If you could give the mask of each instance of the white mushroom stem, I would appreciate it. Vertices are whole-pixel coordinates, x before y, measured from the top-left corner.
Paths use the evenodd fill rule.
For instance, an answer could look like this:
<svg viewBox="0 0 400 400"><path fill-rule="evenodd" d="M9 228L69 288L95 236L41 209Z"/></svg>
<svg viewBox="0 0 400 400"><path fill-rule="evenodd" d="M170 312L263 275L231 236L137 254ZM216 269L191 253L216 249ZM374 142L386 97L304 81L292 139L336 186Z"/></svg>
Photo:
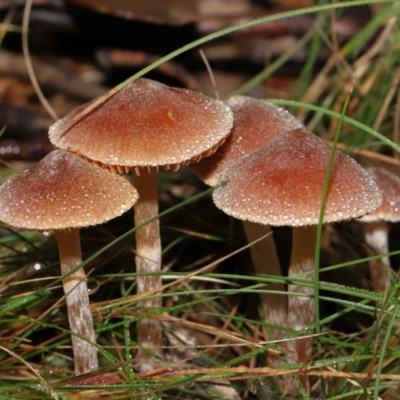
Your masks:
<svg viewBox="0 0 400 400"><path fill-rule="evenodd" d="M369 222L364 224L365 239L368 245L373 249L376 254L385 254L389 252L388 240L389 224L385 221L378 221L374 222ZM386 256L379 259L369 260L369 267L372 287L376 291L380 291L384 290L390 286L390 259Z"/></svg>
<svg viewBox="0 0 400 400"><path fill-rule="evenodd" d="M315 265L315 251L317 232L317 226L313 225L309 226L294 227L292 231L292 246L291 259L288 273L289 277L295 277L296 275L314 271ZM289 328L296 330L300 330L310 325L314 322L314 287L301 286L293 284L288 284L288 324ZM312 338L301 338L293 340L287 342L288 351L287 358L290 363L305 363L311 360L313 340ZM301 279L313 281L314 277L313 273L298 278ZM307 377L299 377L304 386L308 389L308 382Z"/></svg>
<svg viewBox="0 0 400 400"><path fill-rule="evenodd" d="M92 315L90 308L87 284L84 269L80 268L63 280L63 286L66 297L66 300L70 329L72 333L72 345L76 375L87 373L92 371L98 369L97 348L92 344L97 342L94 330ZM58 245L61 269L61 274L66 275L74 268L82 263L79 229L75 228L55 231L55 235ZM81 338L73 334L78 334L84 338Z"/></svg>
<svg viewBox="0 0 400 400"><path fill-rule="evenodd" d="M272 233L270 226L254 223L247 221L243 221L243 225L248 243L250 243L271 232L271 234L251 246L250 250L256 274L262 274L278 276L282 276L281 269ZM267 323L274 325L287 327L287 296L283 295L268 293L267 291L285 291L284 284L274 283L268 285L264 288L265 292L261 294L261 301L264 318ZM286 336L286 332L278 329L271 329L272 336L277 340Z"/></svg>
<svg viewBox="0 0 400 400"><path fill-rule="evenodd" d="M159 228L159 220L157 219L141 227L136 233L136 272L139 274L146 274L137 277L137 294L142 295L147 293L156 289L161 289L161 275L145 275L149 273L160 273L161 269L161 261L162 251ZM140 169L140 176L133 175L134 184L139 194L139 199L134 207L135 217L135 226L141 225L158 214L158 198L157 173L152 170ZM162 357L162 336L161 325L159 321L153 318L147 318L138 322L137 326L139 351L137 355L138 359L149 359L151 352ZM150 298L139 302L139 306L146 308L150 311L155 311L153 310L162 306L161 298L150 294Z"/></svg>

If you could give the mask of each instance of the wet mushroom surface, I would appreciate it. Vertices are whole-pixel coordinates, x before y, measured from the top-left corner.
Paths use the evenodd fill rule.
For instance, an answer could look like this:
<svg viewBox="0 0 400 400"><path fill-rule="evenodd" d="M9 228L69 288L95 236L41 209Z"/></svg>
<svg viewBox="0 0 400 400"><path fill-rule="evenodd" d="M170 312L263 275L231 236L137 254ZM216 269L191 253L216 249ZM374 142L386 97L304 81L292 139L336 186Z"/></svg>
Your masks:
<svg viewBox="0 0 400 400"><path fill-rule="evenodd" d="M72 344L76 376L98 369L96 339L90 307L86 277L83 269L78 267L82 262L79 228L91 226L105 222L122 214L131 208L138 198L137 192L126 179L85 161L70 153L62 150L54 150L33 168L12 179L0 187L0 220L13 227L31 230L50 231L54 233L58 244L61 272L63 278L63 288L65 293L70 327L72 335Z"/></svg>
<svg viewBox="0 0 400 400"><path fill-rule="evenodd" d="M305 280L303 284L289 282L288 287L287 326L295 333L312 325L314 321L314 312L313 287L306 284L314 280L315 249L318 225L320 217L322 196L331 149L327 143L302 127L282 134L262 148L240 159L228 167L220 177L219 184L213 194L214 203L228 214L241 219L277 226L292 226L292 242L291 259L288 273L289 277ZM324 223L341 221L359 217L378 208L382 202L382 195L370 175L350 157L336 151L330 177L323 219ZM300 338L287 341L288 352L286 356L290 363L308 363L311 359L313 338ZM300 374L300 379L305 389L309 393L309 382L306 376ZM299 395L297 386L292 382L290 386L290 394Z"/></svg>
<svg viewBox="0 0 400 400"><path fill-rule="evenodd" d="M141 78L104 98L78 107L62 119L51 126L49 133L50 140L56 146L66 149L115 172L124 172L133 171L133 182L139 193L140 198L135 207L135 226L140 227L135 234L136 250L137 293L140 295L148 293L151 298L142 300L140 304L149 312L161 305L161 275L162 251L158 219L153 219L158 213L158 198L157 173L160 168L176 170L180 167L199 160L203 157L211 155L227 139L233 124L233 116L229 107L221 101L214 100L200 93L184 89L174 88L149 79ZM148 359L148 366L143 362L143 369L151 369L153 357L162 358L162 350L161 323L155 318L149 318L138 321L138 342L141 349L137 359Z"/></svg>

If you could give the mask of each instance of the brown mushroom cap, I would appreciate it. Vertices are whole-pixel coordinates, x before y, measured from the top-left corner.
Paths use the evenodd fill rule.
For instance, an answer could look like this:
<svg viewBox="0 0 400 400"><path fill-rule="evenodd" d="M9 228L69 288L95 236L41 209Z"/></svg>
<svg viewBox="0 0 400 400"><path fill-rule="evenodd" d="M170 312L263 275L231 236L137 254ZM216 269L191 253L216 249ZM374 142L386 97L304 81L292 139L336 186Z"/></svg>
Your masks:
<svg viewBox="0 0 400 400"><path fill-rule="evenodd" d="M372 212L360 218L362 222L370 222L383 221L398 222L400 219L400 178L391 172L379 167L368 167L366 169L379 188L382 193L383 197L382 205Z"/></svg>
<svg viewBox="0 0 400 400"><path fill-rule="evenodd" d="M241 159L226 169L221 176L220 180L222 184L215 190L213 196L215 204L228 214L237 218L265 224L297 226L318 224L323 189L331 148L322 140L304 129L296 129L281 135L259 150ZM332 222L359 217L377 208L382 202L381 194L371 177L349 157L336 151L325 211L324 222Z"/></svg>
<svg viewBox="0 0 400 400"><path fill-rule="evenodd" d="M63 150L55 150L49 154L36 166L4 184L0 188L0 220L14 227L31 230L47 230L83 227L102 223L120 215L132 207L138 198L137 190L124 178L87 162L72 154Z"/></svg>
<svg viewBox="0 0 400 400"><path fill-rule="evenodd" d="M67 124L91 103L80 106L50 127L49 134L50 140L56 147L65 149L94 161L107 165L134 167L173 167L199 160L202 154L209 155L220 145L229 133L233 123L233 117L229 107L222 102L211 99L199 93L184 89L172 88L154 81L141 78L126 86L63 133Z"/></svg>
<svg viewBox="0 0 400 400"><path fill-rule="evenodd" d="M259 149L278 136L287 131L302 127L304 125L286 110L270 103L266 103L260 100L245 96L233 96L226 101L232 110L234 118L234 124L231 133L221 147L212 155L191 166L194 171L202 181L211 186L215 186L221 173L231 164L240 158Z"/></svg>

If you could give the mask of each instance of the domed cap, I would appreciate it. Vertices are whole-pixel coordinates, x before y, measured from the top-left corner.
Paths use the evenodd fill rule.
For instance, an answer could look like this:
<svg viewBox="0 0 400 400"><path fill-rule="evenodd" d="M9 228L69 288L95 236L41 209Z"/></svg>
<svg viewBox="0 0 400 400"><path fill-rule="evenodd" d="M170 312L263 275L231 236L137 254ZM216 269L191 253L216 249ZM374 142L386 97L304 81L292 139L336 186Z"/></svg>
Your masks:
<svg viewBox="0 0 400 400"><path fill-rule="evenodd" d="M400 221L400 178L391 172L379 167L368 167L366 169L381 191L383 196L383 201L381 206L371 213L366 215L361 218L361 222L374 222L383 220L385 221L396 222Z"/></svg>
<svg viewBox="0 0 400 400"><path fill-rule="evenodd" d="M49 154L36 166L4 184L0 189L0 220L14 227L31 230L48 230L83 227L102 223L120 215L132 207L138 198L137 190L124 178L87 162L68 152L61 150L55 150Z"/></svg>
<svg viewBox="0 0 400 400"><path fill-rule="evenodd" d="M270 103L266 103L260 100L245 96L233 96L226 101L232 110L234 118L234 124L231 133L221 147L211 156L203 159L197 164L191 166L194 171L202 181L211 186L215 186L222 172L231 164L240 158L259 149L278 136L287 131L302 127L304 125L286 110Z"/></svg>
<svg viewBox="0 0 400 400"><path fill-rule="evenodd" d="M281 135L261 149L241 159L227 168L220 178L221 185L214 192L213 197L216 205L228 214L240 219L277 226L283 225L294 226L312 225L318 223L323 187L331 149L324 141L304 129L296 129ZM382 203L382 197L372 178L362 168L346 155L336 151L325 211L324 222L332 222L359 217L377 208Z"/></svg>
<svg viewBox="0 0 400 400"><path fill-rule="evenodd" d="M65 149L99 163L112 166L141 167L156 167L175 168L200 159L202 155L212 154L229 133L233 123L232 113L227 105L219 101L213 100L199 93L185 89L173 88L151 80L141 78L123 88L80 120L68 127L72 120L91 103L80 106L50 127L49 134L50 140L56 147Z"/></svg>

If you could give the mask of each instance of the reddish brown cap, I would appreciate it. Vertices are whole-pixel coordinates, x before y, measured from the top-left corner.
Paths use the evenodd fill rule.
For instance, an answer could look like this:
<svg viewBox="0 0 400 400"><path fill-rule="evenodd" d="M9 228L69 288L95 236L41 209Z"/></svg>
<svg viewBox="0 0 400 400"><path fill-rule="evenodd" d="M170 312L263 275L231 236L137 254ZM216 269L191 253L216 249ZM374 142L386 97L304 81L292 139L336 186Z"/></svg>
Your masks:
<svg viewBox="0 0 400 400"><path fill-rule="evenodd" d="M318 224L322 194L331 148L322 140L304 129L296 129L281 135L259 150L239 160L224 171L220 179L221 184L214 192L213 196L215 204L228 214L240 219L277 226L282 225L297 226ZM382 202L381 193L368 173L346 155L336 152L330 183L325 213L324 222L332 222L359 217L377 208Z"/></svg>
<svg viewBox="0 0 400 400"><path fill-rule="evenodd" d="M226 101L232 110L234 118L234 124L231 133L221 147L211 156L203 159L198 163L191 166L194 171L202 181L211 186L215 186L221 173L232 163L244 156L259 149L278 136L287 131L302 127L304 125L287 111L284 109L264 101L245 96L233 96Z"/></svg>
<svg viewBox="0 0 400 400"><path fill-rule="evenodd" d="M382 193L383 199L382 205L372 212L360 218L362 222L374 222L383 220L385 221L396 222L400 221L400 178L391 172L379 167L368 167L366 169L379 188Z"/></svg>
<svg viewBox="0 0 400 400"><path fill-rule="evenodd" d="M68 152L61 150L55 150L48 155L36 166L4 184L0 189L0 220L14 227L31 230L49 230L82 227L99 224L118 216L131 208L138 198L137 190L124 178L90 163Z"/></svg>
<svg viewBox="0 0 400 400"><path fill-rule="evenodd" d="M50 141L57 147L65 149L99 163L106 165L133 167L156 167L175 168L200 159L202 155L212 154L229 133L233 123L232 113L227 105L222 102L211 99L199 93L184 89L172 88L157 82L141 78L129 84L64 132L66 125L91 103L80 106L52 126L49 132Z"/></svg>

